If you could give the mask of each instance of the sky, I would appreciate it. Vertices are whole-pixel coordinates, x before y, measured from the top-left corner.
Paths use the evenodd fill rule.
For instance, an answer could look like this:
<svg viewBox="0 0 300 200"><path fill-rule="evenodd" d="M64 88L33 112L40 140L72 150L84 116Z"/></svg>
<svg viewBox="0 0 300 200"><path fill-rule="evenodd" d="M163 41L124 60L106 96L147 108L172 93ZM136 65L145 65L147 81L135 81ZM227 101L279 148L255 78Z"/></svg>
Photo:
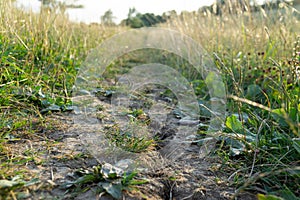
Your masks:
<svg viewBox="0 0 300 200"><path fill-rule="evenodd" d="M69 9L67 12L71 20L80 21L87 23L94 22L100 22L100 18L106 11L110 9L115 17L114 22L119 23L123 19L127 18L129 8L136 8L137 11L141 13L153 13L157 15L161 15L164 11L165 12L172 10L176 10L177 14L184 10L189 11L195 11L199 8L205 5L211 5L215 0L77 0L75 4L80 4L84 5L84 9ZM22 7L25 9L30 9L35 12L39 12L40 1L36 0L17 0L17 5Z"/></svg>

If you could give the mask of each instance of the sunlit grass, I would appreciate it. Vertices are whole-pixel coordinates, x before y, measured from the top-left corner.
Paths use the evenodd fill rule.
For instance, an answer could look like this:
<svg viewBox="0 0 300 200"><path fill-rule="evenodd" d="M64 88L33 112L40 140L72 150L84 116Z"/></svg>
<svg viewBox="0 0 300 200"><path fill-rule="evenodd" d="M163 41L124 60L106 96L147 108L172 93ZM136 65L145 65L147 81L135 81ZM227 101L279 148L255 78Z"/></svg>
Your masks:
<svg viewBox="0 0 300 200"><path fill-rule="evenodd" d="M220 151L225 148L226 156L231 155L224 166L233 165L238 162L243 163L230 177L239 188L237 194L245 189L260 193L274 194L289 199L294 199L299 193L299 185L300 175L299 171L300 149L299 137L300 133L300 96L299 69L300 56L299 33L300 29L299 22L300 12L287 3L281 3L278 9L269 9L269 5L252 12L248 4L236 5L226 1L222 8L222 15L216 15L208 10L192 13L184 13L178 17L174 17L168 24L163 25L181 32L190 36L200 44L208 51L223 75L229 97L227 105L229 117L233 114L239 117L226 125L234 128L224 130L229 136L224 135L226 145L221 147ZM244 138L229 139L233 135L243 134ZM237 125L243 128L238 130ZM241 9L244 5L246 10ZM237 143L232 140L242 142ZM237 157L239 161L234 161Z"/></svg>
<svg viewBox="0 0 300 200"><path fill-rule="evenodd" d="M19 166L24 165L26 167L27 163L34 162L37 156L33 155L29 160L23 154L27 152L15 152L8 149L8 143L13 143L18 141L40 139L44 137L35 133L41 133L46 134L48 129L56 129L54 125L47 120L46 114L49 112L66 111L71 104L72 89L77 72L90 49L97 46L106 38L123 29L116 27L106 27L95 25L89 25L70 22L67 17L60 13L50 12L47 10L43 10L38 14L21 10L14 7L12 2L5 0L1 0L0 3L0 169L1 179L13 180L16 175L19 175L26 180L33 178L26 175L28 169Z"/></svg>
<svg viewBox="0 0 300 200"><path fill-rule="evenodd" d="M46 112L52 108L65 109L71 104L71 93L75 78L82 62L90 49L97 46L101 41L117 32L117 28L80 24L70 22L67 17L59 13L54 13L43 9L39 15L31 12L27 12L14 8L11 2L2 0L0 10L0 44L1 48L0 73L0 92L1 96L0 101L1 117L2 127L0 135L4 135L5 126L14 127L14 119L13 115L17 112L24 115L31 114L36 115L42 118L40 112ZM12 114L12 118L10 123L5 123Z"/></svg>

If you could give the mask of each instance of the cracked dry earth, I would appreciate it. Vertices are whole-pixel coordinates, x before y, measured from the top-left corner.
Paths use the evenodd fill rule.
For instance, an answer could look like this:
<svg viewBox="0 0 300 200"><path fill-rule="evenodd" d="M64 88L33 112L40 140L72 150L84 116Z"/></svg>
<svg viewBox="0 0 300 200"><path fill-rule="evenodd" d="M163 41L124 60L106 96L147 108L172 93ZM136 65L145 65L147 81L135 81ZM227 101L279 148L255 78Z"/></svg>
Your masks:
<svg viewBox="0 0 300 200"><path fill-rule="evenodd" d="M93 127L86 127L79 124L74 124L73 114L66 114L56 113L47 117L51 121L56 123L53 127L46 131L41 130L33 139L27 140L25 139L9 144L9 147L14 154L24 154L24 152L30 152L34 157L33 161L26 162L24 167L30 176L39 178L41 182L32 188L29 199L77 199L75 200L113 199L107 195L99 197L95 192L96 188L92 188L88 191L82 193L72 197L63 190L60 186L67 181L72 173L80 168L87 169L99 164L97 159L94 158L95 153L90 153L85 146L81 134L95 131ZM160 158L156 165L148 166L148 170L142 170L138 176L142 178L146 178L149 182L143 185L137 186L138 190L130 192L124 192L123 199L160 199L175 200L193 199L197 200L206 199L215 200L230 199L234 195L235 189L227 179L232 172L226 172L221 166L220 158L212 157L200 158L198 145L190 145L184 155L175 161L171 161L165 158ZM100 102L104 108L102 112L102 119L99 126L104 126L104 124L112 124L111 117L108 111L110 105L104 102ZM254 195L245 193L236 198L245 200L256 199Z"/></svg>

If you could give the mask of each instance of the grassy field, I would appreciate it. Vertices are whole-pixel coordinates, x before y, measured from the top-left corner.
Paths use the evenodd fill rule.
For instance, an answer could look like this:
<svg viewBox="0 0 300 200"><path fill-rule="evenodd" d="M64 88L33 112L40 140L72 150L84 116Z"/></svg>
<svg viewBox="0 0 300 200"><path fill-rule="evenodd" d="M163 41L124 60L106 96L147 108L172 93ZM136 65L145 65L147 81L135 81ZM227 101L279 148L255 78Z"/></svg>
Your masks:
<svg viewBox="0 0 300 200"><path fill-rule="evenodd" d="M228 100L227 104L228 114L225 132L234 134L236 138L240 133L244 139L240 140L245 146L232 143L229 151L224 145L218 153L224 157L224 166L235 168L237 171L230 176L239 187L238 191L248 189L278 195L285 199L296 199L299 194L299 127L299 93L299 47L299 12L287 4L281 4L282 9L272 10L262 9L256 12L243 12L237 8L237 13L233 15L228 13L231 6L229 3L224 5L223 17L218 17L208 11L201 14L189 13L168 22L168 27L189 35L194 39L200 42L213 56L217 65L222 72L227 88ZM243 153L233 157L229 155L234 155L239 147Z"/></svg>
<svg viewBox="0 0 300 200"><path fill-rule="evenodd" d="M237 7L237 14L229 14L230 4L224 4L222 16L218 16L208 11L197 13L187 13L173 17L167 22L158 26L176 30L191 37L205 48L211 56L221 73L227 89L227 114L223 133L218 142L218 149L213 153L222 159L221 169L233 186L237 188L236 195L243 191L249 191L262 199L266 199L264 195L272 195L285 199L297 199L300 195L300 37L300 13L289 5L282 3L280 9L276 10L261 9L257 12L243 11ZM43 165L29 152L21 152L17 154L9 148L11 144L40 137L41 131L50 134L61 126L48 118L50 112L57 113L72 111L72 88L79 69L90 50L114 34L128 30L128 27L78 24L69 21L66 16L43 10L39 15L15 9L8 1L0 0L0 126L0 199L20 199L16 196L35 183L34 175L29 173L25 166L32 161L37 165ZM139 62L139 53L131 58L120 58L118 63L135 60ZM176 58L167 62L176 65ZM124 183L129 180L133 177L123 177ZM193 84L198 81L190 79Z"/></svg>

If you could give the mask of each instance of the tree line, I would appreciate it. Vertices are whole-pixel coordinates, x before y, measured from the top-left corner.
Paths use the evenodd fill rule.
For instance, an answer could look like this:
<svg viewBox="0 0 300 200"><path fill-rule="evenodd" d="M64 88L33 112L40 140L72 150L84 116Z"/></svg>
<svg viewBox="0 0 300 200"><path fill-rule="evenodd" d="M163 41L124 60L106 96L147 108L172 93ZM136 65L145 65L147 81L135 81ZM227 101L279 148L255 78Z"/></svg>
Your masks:
<svg viewBox="0 0 300 200"><path fill-rule="evenodd" d="M163 16L152 14L154 13L146 13L144 14L137 12L138 11L134 8L130 8L128 13L127 18L121 21L120 25L127 26L134 28L149 27L159 23L163 23L167 21L168 17L169 16L163 15ZM112 12L113 11L109 10L105 12L103 16L101 16L101 22L103 25L107 25L110 26L115 25L114 20L113 22L114 17Z"/></svg>
<svg viewBox="0 0 300 200"><path fill-rule="evenodd" d="M207 11L213 14L218 15L222 15L223 12L234 14L237 12L250 10L255 12L262 8L265 10L278 9L280 3L284 2L284 0L274 0L269 2L262 5L256 5L254 0L232 0L228 1L224 0L216 0L215 3L210 6L204 6L198 9L198 13L203 13ZM168 19L176 17L181 17L190 12L184 11L178 14L174 10L166 12L161 15L156 15L152 13L140 13L134 8L130 8L128 12L127 18L121 21L120 25L127 26L134 28L148 27L153 26L160 23L165 23ZM85 6L74 3L65 4L65 2L56 0L39 0L41 3L41 9L52 9L50 8L58 9L63 13L66 9L73 8L82 8ZM100 18L102 25L110 26L114 26L116 25L114 21L115 18L112 11L108 9ZM296 5L300 4L300 0L295 0L292 2ZM76 3L76 0L72 1Z"/></svg>

